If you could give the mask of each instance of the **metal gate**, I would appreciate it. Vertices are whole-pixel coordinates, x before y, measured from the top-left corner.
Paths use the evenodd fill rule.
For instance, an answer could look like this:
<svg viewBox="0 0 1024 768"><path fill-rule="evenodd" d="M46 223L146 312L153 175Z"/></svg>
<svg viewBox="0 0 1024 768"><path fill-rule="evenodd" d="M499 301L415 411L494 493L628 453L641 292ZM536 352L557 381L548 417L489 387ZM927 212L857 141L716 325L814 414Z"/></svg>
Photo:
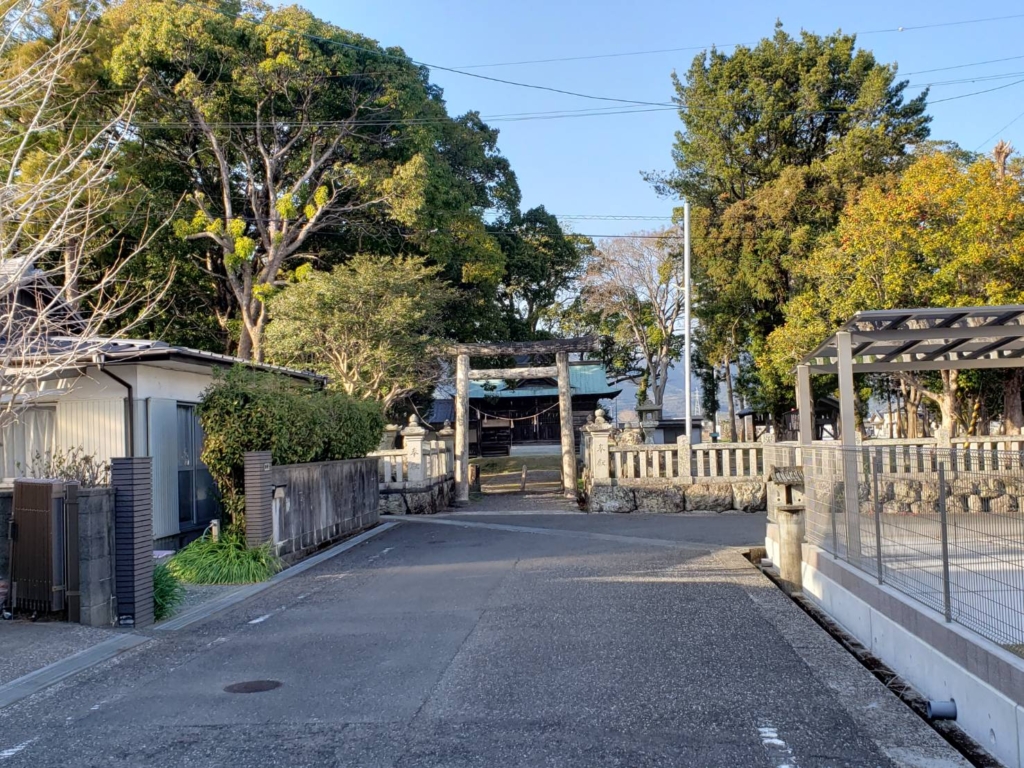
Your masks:
<svg viewBox="0 0 1024 768"><path fill-rule="evenodd" d="M79 621L79 575L77 483L65 483L60 481L23 479L15 481L10 535L11 543L11 603L16 610L46 613L68 611L69 621Z"/></svg>

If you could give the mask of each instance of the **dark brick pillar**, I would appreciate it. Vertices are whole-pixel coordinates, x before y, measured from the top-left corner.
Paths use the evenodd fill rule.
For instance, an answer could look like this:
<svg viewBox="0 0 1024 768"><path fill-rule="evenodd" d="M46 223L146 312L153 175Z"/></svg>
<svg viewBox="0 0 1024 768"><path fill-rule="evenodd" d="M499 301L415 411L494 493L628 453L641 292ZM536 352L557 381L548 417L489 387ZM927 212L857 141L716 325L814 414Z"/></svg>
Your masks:
<svg viewBox="0 0 1024 768"><path fill-rule="evenodd" d="M255 547L272 540L273 536L273 489L271 472L272 456L268 450L258 452L245 452L244 459L245 505L246 539L248 546Z"/></svg>
<svg viewBox="0 0 1024 768"><path fill-rule="evenodd" d="M153 601L153 572L152 461L150 457L114 458L111 463L111 478L115 493L115 572L119 623L139 628L149 626L154 622Z"/></svg>

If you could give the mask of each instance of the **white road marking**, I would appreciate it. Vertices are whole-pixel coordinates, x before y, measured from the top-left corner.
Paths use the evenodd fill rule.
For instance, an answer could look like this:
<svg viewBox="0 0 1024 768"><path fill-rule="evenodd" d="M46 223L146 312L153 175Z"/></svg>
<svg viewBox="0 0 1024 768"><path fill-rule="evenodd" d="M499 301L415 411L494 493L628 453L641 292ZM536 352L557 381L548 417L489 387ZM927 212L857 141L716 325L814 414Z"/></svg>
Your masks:
<svg viewBox="0 0 1024 768"><path fill-rule="evenodd" d="M36 737L9 748L0 751L0 760L5 760L14 757L36 741L38 737Z"/></svg>
<svg viewBox="0 0 1024 768"><path fill-rule="evenodd" d="M780 737L777 729L772 724L768 723L758 728L758 733L769 758L774 764L776 768L798 768L791 749L787 743Z"/></svg>
<svg viewBox="0 0 1024 768"><path fill-rule="evenodd" d="M247 622L252 625L261 623L265 621L270 618L273 614L267 614Z"/></svg>
<svg viewBox="0 0 1024 768"><path fill-rule="evenodd" d="M395 547L387 547L380 552L368 558L367 562L373 562L392 551Z"/></svg>

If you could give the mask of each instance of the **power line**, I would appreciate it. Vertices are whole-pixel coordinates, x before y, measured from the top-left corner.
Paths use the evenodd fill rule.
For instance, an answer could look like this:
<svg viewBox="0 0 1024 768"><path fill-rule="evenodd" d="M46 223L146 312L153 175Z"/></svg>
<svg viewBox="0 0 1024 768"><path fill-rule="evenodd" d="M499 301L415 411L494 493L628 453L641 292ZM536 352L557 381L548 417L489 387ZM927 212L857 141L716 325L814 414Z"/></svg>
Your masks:
<svg viewBox="0 0 1024 768"><path fill-rule="evenodd" d="M998 136L1012 126L1023 117L1024 119L1024 112L1021 112L1007 124L995 132L990 136L984 140L976 147L974 151L977 152L990 141Z"/></svg>
<svg viewBox="0 0 1024 768"><path fill-rule="evenodd" d="M1024 59L1024 55L1019 55L1010 57L961 64L903 73L903 72L898 73L904 76L909 76L971 67L1016 60Z"/></svg>
<svg viewBox="0 0 1024 768"><path fill-rule="evenodd" d="M308 33L262 21L258 23L273 29L327 44L334 45L412 64L483 80L518 87L568 95L580 98L644 106L672 106L666 102L656 102L601 96L540 85L508 80L429 63L407 57L401 57L381 51ZM234 20L241 18L257 26L257 22L242 15L234 15L225 11L185 0L176 0L179 4L219 14Z"/></svg>
<svg viewBox="0 0 1024 768"><path fill-rule="evenodd" d="M996 87L983 90L935 100L930 101L931 105L960 99L983 94L992 92L1015 86L1024 83L1024 78L1016 81Z"/></svg>
<svg viewBox="0 0 1024 768"><path fill-rule="evenodd" d="M725 48L754 45L761 41L747 41L738 43L720 44L710 43L703 45L630 51L524 60L464 65L460 65L458 69L465 70L579 61L601 59L619 58L703 50L711 48ZM864 35L898 33L944 27L967 25L1024 18L1024 14L1009 15L912 26L904 26L849 33L855 35Z"/></svg>

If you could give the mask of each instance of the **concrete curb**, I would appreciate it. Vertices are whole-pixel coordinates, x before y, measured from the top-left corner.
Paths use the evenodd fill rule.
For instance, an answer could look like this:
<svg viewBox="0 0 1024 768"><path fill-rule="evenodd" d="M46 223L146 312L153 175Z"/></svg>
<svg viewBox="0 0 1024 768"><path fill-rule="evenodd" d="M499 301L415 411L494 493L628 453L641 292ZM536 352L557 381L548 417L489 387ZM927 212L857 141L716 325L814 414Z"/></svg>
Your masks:
<svg viewBox="0 0 1024 768"><path fill-rule="evenodd" d="M153 627L153 631L174 631L183 629L208 618L288 579L298 575L374 537L397 527L398 522L388 522L377 526L337 545L321 552L277 574L266 582L244 586Z"/></svg>
<svg viewBox="0 0 1024 768"><path fill-rule="evenodd" d="M118 635L78 653L16 679L0 687L0 709L5 707L110 659L122 652L150 641L152 637L133 632ZM397 526L397 522L388 522L360 534L301 562L281 572L266 582L245 586L204 604L152 628L155 632L180 630L202 621L255 595L307 570Z"/></svg>
<svg viewBox="0 0 1024 768"><path fill-rule="evenodd" d="M105 640L87 649L16 679L0 687L0 709L1 709L98 664L106 661L124 651L148 642L151 638L134 633L126 633Z"/></svg>

